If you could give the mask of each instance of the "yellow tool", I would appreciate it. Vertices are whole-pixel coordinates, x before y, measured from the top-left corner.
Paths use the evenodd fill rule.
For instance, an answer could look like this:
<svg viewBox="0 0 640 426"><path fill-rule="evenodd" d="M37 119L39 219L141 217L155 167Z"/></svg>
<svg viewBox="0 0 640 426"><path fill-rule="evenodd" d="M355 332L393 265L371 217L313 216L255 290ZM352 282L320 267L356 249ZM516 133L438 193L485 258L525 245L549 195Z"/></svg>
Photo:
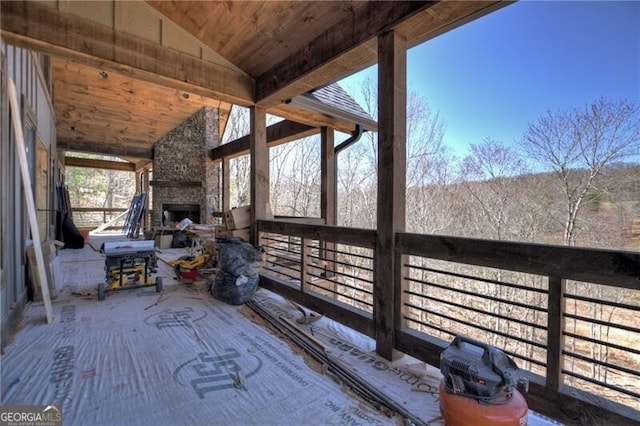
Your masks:
<svg viewBox="0 0 640 426"><path fill-rule="evenodd" d="M182 281L186 279L194 280L197 276L197 268L204 264L206 260L204 255L200 254L193 256L183 256L168 263L174 267L175 274L178 281Z"/></svg>
<svg viewBox="0 0 640 426"><path fill-rule="evenodd" d="M150 240L146 241L107 242L103 244L101 251L105 256L105 268L106 274L104 283L100 283L98 287L98 300L104 300L106 291L115 290L130 289L149 286L155 286L157 292L162 292L163 288L161 277L157 277L154 283L152 278L149 266L155 262L155 248L154 241Z"/></svg>

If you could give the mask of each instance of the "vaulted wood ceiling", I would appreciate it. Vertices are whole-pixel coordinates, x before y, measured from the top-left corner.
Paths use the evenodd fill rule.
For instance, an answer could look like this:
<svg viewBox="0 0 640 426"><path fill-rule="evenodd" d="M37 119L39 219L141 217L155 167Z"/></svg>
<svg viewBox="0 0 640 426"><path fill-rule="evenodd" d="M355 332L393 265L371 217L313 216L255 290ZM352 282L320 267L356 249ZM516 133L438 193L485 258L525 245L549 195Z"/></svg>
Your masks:
<svg viewBox="0 0 640 426"><path fill-rule="evenodd" d="M223 123L231 104L264 106L271 113L312 126L330 125L346 132L354 128L353 123L305 109L285 101L342 78L376 62L377 58L376 35L392 29L403 35L412 46L499 8L509 2L491 1L402 2L354 1L224 1L72 2L60 1L38 2L1 2L1 33L7 42L52 55L56 115L58 136L65 148L79 147L89 151L107 145L130 156L144 156L155 141L202 106L221 107Z"/></svg>

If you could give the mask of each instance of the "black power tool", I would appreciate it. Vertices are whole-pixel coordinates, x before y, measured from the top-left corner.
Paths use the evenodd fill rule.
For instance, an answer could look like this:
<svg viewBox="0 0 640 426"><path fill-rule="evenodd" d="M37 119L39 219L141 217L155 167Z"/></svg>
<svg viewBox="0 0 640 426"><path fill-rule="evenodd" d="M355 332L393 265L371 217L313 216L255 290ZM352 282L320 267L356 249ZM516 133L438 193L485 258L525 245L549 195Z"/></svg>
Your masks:
<svg viewBox="0 0 640 426"><path fill-rule="evenodd" d="M527 424L528 407L522 395L528 391L528 380L520 376L518 368L514 361L502 351L485 343L463 336L456 336L451 344L441 354L440 366L443 377L440 387L440 407L447 426L466 425L508 425L523 426Z"/></svg>

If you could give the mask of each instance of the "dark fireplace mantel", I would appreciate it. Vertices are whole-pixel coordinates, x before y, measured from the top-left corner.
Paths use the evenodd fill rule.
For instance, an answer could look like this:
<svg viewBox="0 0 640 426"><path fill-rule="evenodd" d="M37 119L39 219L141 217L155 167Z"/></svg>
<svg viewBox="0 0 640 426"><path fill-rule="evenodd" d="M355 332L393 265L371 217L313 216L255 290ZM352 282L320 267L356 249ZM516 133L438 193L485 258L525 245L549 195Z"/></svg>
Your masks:
<svg viewBox="0 0 640 426"><path fill-rule="evenodd" d="M203 186L201 181L184 181L166 180L162 180L156 179L148 183L152 186L159 187L172 187L176 188L185 187L201 187Z"/></svg>

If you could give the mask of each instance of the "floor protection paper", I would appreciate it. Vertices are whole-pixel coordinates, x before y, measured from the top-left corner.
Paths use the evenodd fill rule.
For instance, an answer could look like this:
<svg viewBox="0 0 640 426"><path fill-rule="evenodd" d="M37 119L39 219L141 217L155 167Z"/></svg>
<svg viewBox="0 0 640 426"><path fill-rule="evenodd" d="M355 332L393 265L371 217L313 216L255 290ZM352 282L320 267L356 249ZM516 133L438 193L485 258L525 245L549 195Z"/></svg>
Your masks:
<svg viewBox="0 0 640 426"><path fill-rule="evenodd" d="M62 406L63 425L269 425L298 424L393 425L401 420L397 417L388 417L370 406L327 376L315 370L288 344L264 326L253 322L235 307L214 299L209 293L191 291L189 287L175 282L167 265L158 269L164 276L165 293L159 294L151 287L108 293L105 301L97 301L96 287L105 277L99 253L87 248L76 252L62 251L59 261L59 285L63 290L53 304L55 321L47 326L42 306L32 305L26 311L22 327L1 357L2 404L28 405L39 404Z"/></svg>

